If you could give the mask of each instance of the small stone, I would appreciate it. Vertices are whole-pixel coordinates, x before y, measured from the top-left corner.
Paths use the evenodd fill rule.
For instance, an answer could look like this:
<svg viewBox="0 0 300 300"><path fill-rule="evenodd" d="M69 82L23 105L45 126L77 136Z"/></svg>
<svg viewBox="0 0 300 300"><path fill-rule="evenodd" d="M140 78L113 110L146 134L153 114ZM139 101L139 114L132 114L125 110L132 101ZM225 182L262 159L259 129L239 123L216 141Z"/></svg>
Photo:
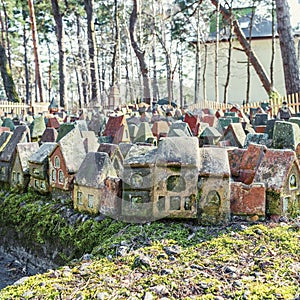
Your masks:
<svg viewBox="0 0 300 300"><path fill-rule="evenodd" d="M104 292L101 292L96 295L96 299L103 300L110 298L109 297L108 293Z"/></svg>
<svg viewBox="0 0 300 300"><path fill-rule="evenodd" d="M165 287L167 286L161 285L156 285L158 286L151 287L150 290L157 294L159 296L165 296L169 295L169 290Z"/></svg>
<svg viewBox="0 0 300 300"><path fill-rule="evenodd" d="M117 251L117 256L125 256L128 252L129 248L126 246L120 246Z"/></svg>
<svg viewBox="0 0 300 300"><path fill-rule="evenodd" d="M145 292L143 299L144 300L153 300L154 298L151 292Z"/></svg>
<svg viewBox="0 0 300 300"><path fill-rule="evenodd" d="M175 256L180 254L181 252L181 248L179 246L175 245L174 245L170 247L164 247L164 250L168 256L175 255Z"/></svg>

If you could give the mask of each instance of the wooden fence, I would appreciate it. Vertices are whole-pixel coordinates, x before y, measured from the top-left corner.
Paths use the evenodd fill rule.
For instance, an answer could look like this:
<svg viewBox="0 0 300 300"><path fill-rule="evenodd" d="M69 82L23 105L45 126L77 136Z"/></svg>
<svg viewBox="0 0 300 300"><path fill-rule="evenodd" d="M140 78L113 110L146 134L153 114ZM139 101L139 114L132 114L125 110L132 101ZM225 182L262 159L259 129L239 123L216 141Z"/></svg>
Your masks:
<svg viewBox="0 0 300 300"><path fill-rule="evenodd" d="M277 115L279 109L284 101L288 102L288 107L290 107L294 114L300 114L300 93L297 93L288 95L275 99L271 99L258 102L254 102L244 105L239 105L240 109L248 113L250 110L250 108L256 108L260 107L263 103L268 103L268 104L272 109L272 113L273 115ZM216 110L220 109L221 110L226 111L224 110L229 109L235 104L226 104L218 102L205 100L195 104L190 105L188 108L192 111L199 109L203 109L206 108Z"/></svg>
<svg viewBox="0 0 300 300"><path fill-rule="evenodd" d="M45 102L41 103L34 103L32 107L30 105L23 103L19 103L7 101L0 101L0 111L2 111L4 113L19 115L21 115L24 111L27 112L32 109L33 109L34 113L37 114L35 113L47 112L48 110L49 103Z"/></svg>

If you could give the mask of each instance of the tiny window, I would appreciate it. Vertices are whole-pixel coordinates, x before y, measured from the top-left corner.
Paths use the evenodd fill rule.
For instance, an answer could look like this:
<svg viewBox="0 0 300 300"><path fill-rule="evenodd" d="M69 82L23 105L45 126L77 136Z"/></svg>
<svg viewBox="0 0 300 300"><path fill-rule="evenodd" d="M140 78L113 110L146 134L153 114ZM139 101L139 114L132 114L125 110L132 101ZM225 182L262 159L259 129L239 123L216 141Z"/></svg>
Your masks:
<svg viewBox="0 0 300 300"><path fill-rule="evenodd" d="M13 172L12 177L12 181L15 182L16 182L16 174L17 173Z"/></svg>
<svg viewBox="0 0 300 300"><path fill-rule="evenodd" d="M167 189L168 191L177 192L181 192L185 190L186 188L186 184L184 178L178 175L172 175L174 176L169 176L167 180Z"/></svg>
<svg viewBox="0 0 300 300"><path fill-rule="evenodd" d="M289 185L290 189L294 189L297 188L297 182L295 174L292 174L289 179Z"/></svg>
<svg viewBox="0 0 300 300"><path fill-rule="evenodd" d="M94 195L92 195L88 194L88 206L89 208L93 208L94 206Z"/></svg>
<svg viewBox="0 0 300 300"><path fill-rule="evenodd" d="M77 203L78 205L82 205L83 204L82 197L82 192L79 192L78 190L77 195Z"/></svg>
<svg viewBox="0 0 300 300"><path fill-rule="evenodd" d="M37 168L33 168L33 174L38 175L39 175L39 170Z"/></svg>
<svg viewBox="0 0 300 300"><path fill-rule="evenodd" d="M54 164L55 168L60 168L60 160L58 156L55 156L54 160Z"/></svg>
<svg viewBox="0 0 300 300"><path fill-rule="evenodd" d="M54 169L53 168L52 172L51 176L52 174L51 178L52 176L52 181L55 182L56 182L56 170Z"/></svg>
<svg viewBox="0 0 300 300"><path fill-rule="evenodd" d="M58 177L59 181L59 183L63 183L64 181L64 175L62 171L63 170L60 170L58 175L59 179Z"/></svg>
<svg viewBox="0 0 300 300"><path fill-rule="evenodd" d="M18 184L21 183L21 175L18 171L17 176L17 182Z"/></svg>
<svg viewBox="0 0 300 300"><path fill-rule="evenodd" d="M160 196L158 197L157 208L158 212L165 211L165 198L164 196Z"/></svg>
<svg viewBox="0 0 300 300"><path fill-rule="evenodd" d="M180 210L181 208L181 198L178 196L173 196L171 197L170 198L170 210Z"/></svg>
<svg viewBox="0 0 300 300"><path fill-rule="evenodd" d="M131 203L131 207L134 208L139 208L140 206L141 205L138 205L143 203L143 199L142 196L131 196L130 199Z"/></svg>
<svg viewBox="0 0 300 300"><path fill-rule="evenodd" d="M40 183L41 188L44 189L46 188L45 181L42 180Z"/></svg>
<svg viewBox="0 0 300 300"><path fill-rule="evenodd" d="M35 180L35 187L38 188L39 188L39 181L37 180Z"/></svg>

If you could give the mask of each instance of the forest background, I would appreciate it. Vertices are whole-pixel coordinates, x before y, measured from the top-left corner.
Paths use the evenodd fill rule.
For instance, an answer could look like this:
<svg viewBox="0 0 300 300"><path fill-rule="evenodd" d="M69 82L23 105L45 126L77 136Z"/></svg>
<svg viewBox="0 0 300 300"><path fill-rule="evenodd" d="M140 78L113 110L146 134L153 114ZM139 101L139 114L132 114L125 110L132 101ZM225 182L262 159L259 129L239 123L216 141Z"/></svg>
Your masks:
<svg viewBox="0 0 300 300"><path fill-rule="evenodd" d="M294 35L298 31L295 9L299 4L294 0L233 1L199 0L150 0L135 0L131 1L119 0L96 1L92 0L48 0L1 0L0 21L1 30L0 61L2 80L0 84L0 98L30 104L34 102L49 102L54 97L61 107L86 107L90 102L107 107L111 98L120 98L120 103L150 102L162 99L175 102L181 106L199 102L204 99L225 102L241 100L250 102L251 72L255 73L265 90L266 98L279 95L273 78L278 70L274 69L275 48L276 40L280 46L286 94L299 93L299 54L296 53ZM251 47L251 31L259 20L269 20L272 25L270 64L266 70ZM245 55L244 65L247 69L246 88L240 90L240 99L228 99L228 92L233 65L231 54L234 48L234 41L239 41L239 48ZM207 45L213 45L213 61L209 64L213 69L213 80L207 80ZM220 70L220 63L219 43L226 38L226 66ZM243 17L248 18L249 35L246 39L242 32L238 20ZM214 99L207 99L207 90L214 90ZM219 76L220 72L226 73L226 80L220 83ZM224 87L220 96L220 84ZM290 6L293 17L290 14Z"/></svg>

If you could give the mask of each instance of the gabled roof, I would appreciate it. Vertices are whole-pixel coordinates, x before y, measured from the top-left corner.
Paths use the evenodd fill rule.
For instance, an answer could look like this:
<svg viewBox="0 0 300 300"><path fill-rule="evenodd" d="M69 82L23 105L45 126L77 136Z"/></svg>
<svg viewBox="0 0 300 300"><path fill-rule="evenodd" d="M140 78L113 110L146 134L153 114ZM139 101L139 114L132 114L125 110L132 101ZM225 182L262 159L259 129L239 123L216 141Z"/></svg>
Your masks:
<svg viewBox="0 0 300 300"><path fill-rule="evenodd" d="M46 128L41 138L41 142L56 142L58 135L58 133L56 129L52 127L47 127L49 128Z"/></svg>
<svg viewBox="0 0 300 300"><path fill-rule="evenodd" d="M1 153L0 156L0 160L3 161L10 162L13 157L14 153L16 149L17 144L20 143L26 142L27 137L31 137L30 136L29 128L28 127L24 125L19 125L21 126L17 126L14 131L13 134Z"/></svg>
<svg viewBox="0 0 300 300"><path fill-rule="evenodd" d="M222 134L214 127L209 126L205 128L200 135L200 137L211 137L218 138L222 136Z"/></svg>
<svg viewBox="0 0 300 300"><path fill-rule="evenodd" d="M150 126L148 122L143 122L139 124L137 134L136 132L136 136L134 140L135 143L140 142L146 142L149 138L153 138L153 135Z"/></svg>
<svg viewBox="0 0 300 300"><path fill-rule="evenodd" d="M118 145L109 143L102 143L97 150L97 152L103 152L108 154L111 159L115 154L119 155L120 159L122 159L123 161L124 158L122 154Z"/></svg>
<svg viewBox="0 0 300 300"><path fill-rule="evenodd" d="M48 142L42 144L39 149L30 156L29 159L30 162L38 163L42 163L46 160L48 160L48 156L54 149L57 145L57 143L52 143Z"/></svg>
<svg viewBox="0 0 300 300"><path fill-rule="evenodd" d="M211 176L226 177L230 177L230 169L228 157L227 152L227 150L223 148L211 147L205 147L203 148L199 148L200 165L199 166L199 175L202 176Z"/></svg>
<svg viewBox="0 0 300 300"><path fill-rule="evenodd" d="M281 191L285 184L290 171L293 165L295 165L299 173L300 171L300 167L294 151L283 149L285 150L272 149L268 149L257 170L254 178L254 182L260 182L265 183L267 189L271 189L277 191Z"/></svg>
<svg viewBox="0 0 300 300"><path fill-rule="evenodd" d="M46 126L45 121L43 116L37 116L39 117L35 117L32 123L31 123L29 128L30 128L31 137L34 138L36 138L42 136L46 128Z"/></svg>
<svg viewBox="0 0 300 300"><path fill-rule="evenodd" d="M67 171L70 173L76 173L78 170L82 162L85 157L86 153L82 138L79 129L76 127L67 134L57 143L60 148L66 164Z"/></svg>
<svg viewBox="0 0 300 300"><path fill-rule="evenodd" d="M179 121L172 123L170 126L168 135L169 137L174 136L179 136L176 134L180 133L175 130L180 130L187 136L192 137L193 135L191 130L189 126L186 122L180 121Z"/></svg>
<svg viewBox="0 0 300 300"><path fill-rule="evenodd" d="M32 155L34 153L39 149L39 144L36 142L32 142L28 143L18 143L16 149L17 147L17 152L19 156L23 172L29 171L28 170L28 161L29 159Z"/></svg>
<svg viewBox="0 0 300 300"><path fill-rule="evenodd" d="M159 143L156 160L156 165L171 165L190 166L194 166L199 168L200 163L199 150L199 145L197 137L175 137L169 138L167 137Z"/></svg>
<svg viewBox="0 0 300 300"><path fill-rule="evenodd" d="M6 132L2 132L0 135L0 152L2 151L12 136L14 134L11 132L4 131Z"/></svg>
<svg viewBox="0 0 300 300"><path fill-rule="evenodd" d="M122 116L110 116L105 127L105 129L103 133L104 136L111 136L114 138L117 133L121 127L122 126L127 125L125 115L120 115Z"/></svg>
<svg viewBox="0 0 300 300"><path fill-rule="evenodd" d="M76 120L75 122L76 126L78 126L81 132L82 131L88 131L88 129L87 122L84 120Z"/></svg>
<svg viewBox="0 0 300 300"><path fill-rule="evenodd" d="M221 140L225 140L229 138L230 141L232 146L236 146L241 148L244 146L246 138L246 134L243 128L241 123L230 123L224 132L223 136L221 139Z"/></svg>
<svg viewBox="0 0 300 300"><path fill-rule="evenodd" d="M75 183L79 185L96 188L100 188L104 186L104 180L108 177L118 177L107 153L99 152L90 152L86 154L86 155L78 171L75 176Z"/></svg>
<svg viewBox="0 0 300 300"><path fill-rule="evenodd" d="M191 130L194 136L198 136L200 127L200 117L198 115L194 115L190 113L187 112L185 115L184 120L184 122L188 123Z"/></svg>
<svg viewBox="0 0 300 300"><path fill-rule="evenodd" d="M51 127L57 129L60 127L60 124L57 118L56 117L53 117L49 118L46 120L47 122L46 126L49 127Z"/></svg>
<svg viewBox="0 0 300 300"><path fill-rule="evenodd" d="M232 149L227 149L229 162L231 175L232 177L236 177L238 178L240 174L242 160L243 158L243 154L248 150L239 148L236 148Z"/></svg>
<svg viewBox="0 0 300 300"><path fill-rule="evenodd" d="M58 142L66 135L75 128L75 124L68 123L65 123L61 124L59 129L57 138L56 142Z"/></svg>

